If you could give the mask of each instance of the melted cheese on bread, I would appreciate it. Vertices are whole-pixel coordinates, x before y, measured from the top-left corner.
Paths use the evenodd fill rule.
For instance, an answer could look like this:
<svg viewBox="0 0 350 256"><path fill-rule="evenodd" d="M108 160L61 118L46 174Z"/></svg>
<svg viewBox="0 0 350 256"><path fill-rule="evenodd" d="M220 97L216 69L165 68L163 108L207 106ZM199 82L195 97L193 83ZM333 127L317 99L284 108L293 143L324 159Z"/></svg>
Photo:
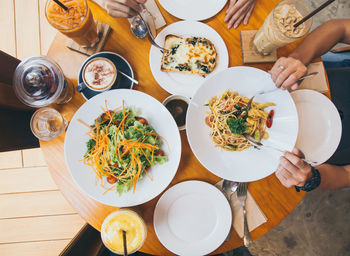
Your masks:
<svg viewBox="0 0 350 256"><path fill-rule="evenodd" d="M168 35L165 40L164 48L169 50L164 52L162 59L161 70L164 71L169 71L185 73L198 74L204 76L212 72L215 67L217 55L216 50L212 42L205 38L197 37L184 38L172 35Z"/></svg>

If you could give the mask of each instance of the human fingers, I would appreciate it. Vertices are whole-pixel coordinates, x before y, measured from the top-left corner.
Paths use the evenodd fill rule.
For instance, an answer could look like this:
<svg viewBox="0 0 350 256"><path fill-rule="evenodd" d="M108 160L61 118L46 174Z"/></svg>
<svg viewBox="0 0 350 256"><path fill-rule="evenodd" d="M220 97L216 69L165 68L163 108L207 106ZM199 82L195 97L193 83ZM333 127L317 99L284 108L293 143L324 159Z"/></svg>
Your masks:
<svg viewBox="0 0 350 256"><path fill-rule="evenodd" d="M135 15L132 14L134 11L129 12L131 13L131 14L124 12L120 11L116 9L107 9L107 13L112 17L121 18L129 18L135 16L136 14L136 13L135 11Z"/></svg>
<svg viewBox="0 0 350 256"><path fill-rule="evenodd" d="M130 14L130 11L128 10L132 9L137 12L141 12L141 8L136 0L106 0L106 1L105 5L107 10L112 9L116 10L117 11L126 13Z"/></svg>
<svg viewBox="0 0 350 256"><path fill-rule="evenodd" d="M146 0L136 0L137 2L141 4L144 4L148 1Z"/></svg>
<svg viewBox="0 0 350 256"><path fill-rule="evenodd" d="M289 188L295 185L299 184L299 181L287 170L280 164L276 172L275 173L276 177L279 179L283 186Z"/></svg>
<svg viewBox="0 0 350 256"><path fill-rule="evenodd" d="M229 6L228 7L225 12L227 14L235 4L237 1L238 0L230 0Z"/></svg>
<svg viewBox="0 0 350 256"><path fill-rule="evenodd" d="M228 28L230 29L236 22L237 21L242 18L244 18L245 14L246 14L250 4L250 2L246 2L230 19L228 23Z"/></svg>
<svg viewBox="0 0 350 256"><path fill-rule="evenodd" d="M302 158L303 160L305 157L305 156L303 152L299 149L295 147L294 147L292 151L292 153Z"/></svg>
<svg viewBox="0 0 350 256"><path fill-rule="evenodd" d="M245 15L243 12L241 15L236 21L233 26L235 30L239 25L240 25L243 20L245 16Z"/></svg>
<svg viewBox="0 0 350 256"><path fill-rule="evenodd" d="M269 73L270 73L271 77L275 83L278 76L285 68L285 62L287 58L286 57L282 57L277 60L272 68Z"/></svg>
<svg viewBox="0 0 350 256"><path fill-rule="evenodd" d="M300 60L292 58L293 57L290 57L283 59L283 63L278 66L282 71L277 76L275 80L275 83L277 87L279 87L289 78L287 85L284 86L281 88L286 89L295 84L298 83L298 79L302 76L307 72L307 68L306 67Z"/></svg>
<svg viewBox="0 0 350 256"><path fill-rule="evenodd" d="M245 15L243 23L245 25L247 25L249 21L251 15L253 11L255 4L255 0L253 4L252 2L252 4L249 8L248 13Z"/></svg>
<svg viewBox="0 0 350 256"><path fill-rule="evenodd" d="M294 178L297 182L293 185L305 184L305 183L309 177L311 172L311 167L307 165L304 161L292 153L288 152L286 152L284 156L285 157L281 157L280 163Z"/></svg>
<svg viewBox="0 0 350 256"><path fill-rule="evenodd" d="M280 72L277 77L275 83L277 87L281 87L283 89L287 89L284 87L282 87L282 85L291 75L293 80L294 78L295 80L295 74L294 76L295 69L294 67L287 64L287 67L283 67L286 68Z"/></svg>
<svg viewBox="0 0 350 256"><path fill-rule="evenodd" d="M246 4L248 0L238 0L234 2L230 2L230 5L226 12L226 15L224 19L224 22L228 22L232 16Z"/></svg>
<svg viewBox="0 0 350 256"><path fill-rule="evenodd" d="M283 82L281 86L285 89L287 89L292 88L293 90L297 89L299 84L298 83L300 78L307 73L307 69L304 65L300 66L299 65L298 63L295 63L294 66L295 71Z"/></svg>

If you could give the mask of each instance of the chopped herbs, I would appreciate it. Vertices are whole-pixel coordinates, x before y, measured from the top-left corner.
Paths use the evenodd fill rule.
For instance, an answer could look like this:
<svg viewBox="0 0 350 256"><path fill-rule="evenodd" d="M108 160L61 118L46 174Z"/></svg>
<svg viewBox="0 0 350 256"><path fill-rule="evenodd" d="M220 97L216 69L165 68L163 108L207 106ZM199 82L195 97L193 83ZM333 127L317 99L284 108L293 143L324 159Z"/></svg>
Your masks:
<svg viewBox="0 0 350 256"><path fill-rule="evenodd" d="M236 134L242 135L248 128L247 127L245 124L245 120L241 117L236 118L238 119L231 118L227 119L227 125L228 125L231 132L231 133Z"/></svg>
<svg viewBox="0 0 350 256"><path fill-rule="evenodd" d="M207 74L210 72L208 66L204 65L201 65L201 70L205 72Z"/></svg>
<svg viewBox="0 0 350 256"><path fill-rule="evenodd" d="M217 59L214 58L210 59L209 63L210 62L212 64L214 64L216 60Z"/></svg>
<svg viewBox="0 0 350 256"><path fill-rule="evenodd" d="M177 45L171 48L171 55L175 55L177 50L178 49L180 45Z"/></svg>
<svg viewBox="0 0 350 256"><path fill-rule="evenodd" d="M186 64L178 64L175 68L179 70L179 71L188 70L186 71L191 71L191 68Z"/></svg>
<svg viewBox="0 0 350 256"><path fill-rule="evenodd" d="M189 38L188 43L193 44L191 45L195 46L198 40L198 38L196 37L191 38L193 39Z"/></svg>

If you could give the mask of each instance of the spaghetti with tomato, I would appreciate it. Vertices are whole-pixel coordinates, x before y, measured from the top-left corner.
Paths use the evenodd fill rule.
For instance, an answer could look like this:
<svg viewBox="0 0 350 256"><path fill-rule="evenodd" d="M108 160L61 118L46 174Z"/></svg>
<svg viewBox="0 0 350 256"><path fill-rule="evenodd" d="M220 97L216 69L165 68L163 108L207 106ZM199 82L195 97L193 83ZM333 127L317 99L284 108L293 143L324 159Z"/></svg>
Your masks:
<svg viewBox="0 0 350 256"><path fill-rule="evenodd" d="M227 89L219 98L216 96L212 97L207 103L210 109L205 121L208 126L211 127L210 135L216 146L228 151L241 151L250 147L251 145L245 137L244 135L247 135L253 138L257 141L268 138L268 134L266 130L267 126L267 120L269 120L269 125L271 128L273 114L269 115L264 109L271 106L275 106L275 103L260 103L252 101L251 107L247 106L250 98L241 96L236 92L231 92Z"/></svg>

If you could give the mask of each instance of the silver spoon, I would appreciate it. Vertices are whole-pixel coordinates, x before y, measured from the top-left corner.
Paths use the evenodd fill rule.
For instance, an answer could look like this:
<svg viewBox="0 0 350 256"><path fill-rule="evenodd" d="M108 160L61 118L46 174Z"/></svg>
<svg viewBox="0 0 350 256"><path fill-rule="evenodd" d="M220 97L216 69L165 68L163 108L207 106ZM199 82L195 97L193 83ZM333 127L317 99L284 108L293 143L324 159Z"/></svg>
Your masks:
<svg viewBox="0 0 350 256"><path fill-rule="evenodd" d="M130 26L132 32L135 36L139 38L143 38L147 35L148 31L147 27L145 23L139 16L135 16L132 20Z"/></svg>
<svg viewBox="0 0 350 256"><path fill-rule="evenodd" d="M158 45L154 40L151 34L150 29L148 26L148 25L144 19L142 17L140 13L139 12L137 17L136 15L132 20L131 25L131 30L134 35L139 38L141 38L145 37L146 34L148 38L148 39L151 43L154 46L160 49L162 51L160 52L168 51L168 50Z"/></svg>
<svg viewBox="0 0 350 256"><path fill-rule="evenodd" d="M224 178L222 185L222 190L225 194L229 202L230 202L232 194L234 194L237 189L238 185L238 183L233 181L225 180Z"/></svg>
<svg viewBox="0 0 350 256"><path fill-rule="evenodd" d="M226 197L229 202L229 203L231 207L231 198L232 196L235 192L237 190L238 184L237 182L226 180L224 178L222 185L222 190L226 196ZM229 233L225 240L225 241L229 241L231 237Z"/></svg>

